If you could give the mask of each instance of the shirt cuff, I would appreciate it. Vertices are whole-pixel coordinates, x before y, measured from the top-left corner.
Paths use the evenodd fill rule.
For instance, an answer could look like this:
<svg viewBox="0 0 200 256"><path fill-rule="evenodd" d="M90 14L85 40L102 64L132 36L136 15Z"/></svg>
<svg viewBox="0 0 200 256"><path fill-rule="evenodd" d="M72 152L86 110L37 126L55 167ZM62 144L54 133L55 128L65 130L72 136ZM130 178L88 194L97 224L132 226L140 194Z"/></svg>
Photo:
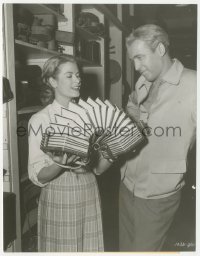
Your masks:
<svg viewBox="0 0 200 256"><path fill-rule="evenodd" d="M93 170L94 174L98 176L102 174L100 173L98 173L95 167Z"/></svg>
<svg viewBox="0 0 200 256"><path fill-rule="evenodd" d="M42 168L47 167L53 164L54 163L52 159L48 158L50 159L45 159L42 161L32 164L30 164L28 169L29 175L29 179L36 185L40 187L42 187L47 186L45 185L49 184L49 182L45 183L42 183L38 181L38 177L37 177L39 173Z"/></svg>

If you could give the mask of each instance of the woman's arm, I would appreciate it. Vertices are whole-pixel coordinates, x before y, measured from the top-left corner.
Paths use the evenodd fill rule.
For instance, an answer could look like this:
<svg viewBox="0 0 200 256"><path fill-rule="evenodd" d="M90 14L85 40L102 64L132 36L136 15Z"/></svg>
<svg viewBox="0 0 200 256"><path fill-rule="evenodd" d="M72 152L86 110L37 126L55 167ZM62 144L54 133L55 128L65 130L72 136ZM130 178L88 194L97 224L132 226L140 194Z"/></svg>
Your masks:
<svg viewBox="0 0 200 256"><path fill-rule="evenodd" d="M59 166L55 163L53 163L53 164L47 167L43 167L39 172L37 177L39 182L43 184L44 183L46 183L50 181L60 174L62 172L63 168ZM52 160L57 162L61 164L65 164L67 159L67 155L65 153L63 156L59 156L53 157L54 156L50 153L47 154L52 158Z"/></svg>
<svg viewBox="0 0 200 256"><path fill-rule="evenodd" d="M53 165L47 167L43 167L39 172L37 177L39 182L43 184L44 184L52 180L61 173L62 169L63 168L55 164L51 164Z"/></svg>
<svg viewBox="0 0 200 256"><path fill-rule="evenodd" d="M47 167L43 167L39 172L37 177L39 182L43 184L44 183L46 183L54 179L55 178L64 171L64 169L55 163L51 164L53 165ZM50 153L46 153L52 158L52 160L58 163L59 164L65 165L66 163L69 164L76 161L78 157L74 155L68 158L67 159L67 154L65 154L62 156L54 156Z"/></svg>
<svg viewBox="0 0 200 256"><path fill-rule="evenodd" d="M49 125L49 116L44 113L40 113L32 116L29 122L29 131L28 129L29 137L29 154L28 171L30 180L36 185L42 187L46 185L50 181L63 172L63 168L59 166L54 162L61 164L69 164L77 159L74 155L68 158L66 154L64 154L61 156L54 156L50 153L44 153L40 148L42 138L42 134L46 131L46 129Z"/></svg>

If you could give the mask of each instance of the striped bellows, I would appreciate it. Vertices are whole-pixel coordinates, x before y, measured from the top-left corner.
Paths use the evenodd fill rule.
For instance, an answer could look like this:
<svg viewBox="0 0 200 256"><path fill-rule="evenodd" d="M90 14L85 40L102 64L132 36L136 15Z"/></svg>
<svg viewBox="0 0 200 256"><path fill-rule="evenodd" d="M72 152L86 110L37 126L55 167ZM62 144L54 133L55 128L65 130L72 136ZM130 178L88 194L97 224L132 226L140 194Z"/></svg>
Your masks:
<svg viewBox="0 0 200 256"><path fill-rule="evenodd" d="M50 123L50 128L47 133L43 134L41 145L41 149L45 152L63 152L78 155L84 161L88 160L92 151L94 150L101 151L104 157L110 159L115 159L119 156L134 149L139 144L144 140L144 136L136 124L121 110L116 106L112 105L108 100L102 101L98 98L95 101L88 97L87 102L80 99L78 103L70 102L68 109L62 107L61 115L55 115L56 123Z"/></svg>

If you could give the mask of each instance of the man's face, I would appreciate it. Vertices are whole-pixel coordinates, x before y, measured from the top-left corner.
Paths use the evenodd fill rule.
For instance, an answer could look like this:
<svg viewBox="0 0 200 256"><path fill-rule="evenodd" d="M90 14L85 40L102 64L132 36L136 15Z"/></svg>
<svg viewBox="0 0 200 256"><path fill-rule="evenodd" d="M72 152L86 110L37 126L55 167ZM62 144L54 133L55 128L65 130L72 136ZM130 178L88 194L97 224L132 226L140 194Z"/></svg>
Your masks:
<svg viewBox="0 0 200 256"><path fill-rule="evenodd" d="M148 46L146 42L138 39L133 42L131 46L128 47L128 51L130 59L134 61L135 69L137 71L142 75L149 81L155 81L160 75L162 71L163 65L163 59L156 47L155 51L154 51Z"/></svg>

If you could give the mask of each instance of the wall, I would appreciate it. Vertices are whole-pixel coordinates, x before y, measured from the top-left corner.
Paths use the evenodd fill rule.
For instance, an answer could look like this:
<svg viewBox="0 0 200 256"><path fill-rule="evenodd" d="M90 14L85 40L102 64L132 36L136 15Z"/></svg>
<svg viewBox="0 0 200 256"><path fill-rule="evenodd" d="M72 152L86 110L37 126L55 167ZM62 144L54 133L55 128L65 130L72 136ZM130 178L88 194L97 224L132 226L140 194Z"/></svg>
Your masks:
<svg viewBox="0 0 200 256"><path fill-rule="evenodd" d="M3 178L3 191L8 192L12 191L11 190L11 186L10 182L11 178L10 171L10 163L9 156L10 158L9 147L8 134L9 132L8 127L7 110L7 103L4 103L3 106L3 169L7 170Z"/></svg>

